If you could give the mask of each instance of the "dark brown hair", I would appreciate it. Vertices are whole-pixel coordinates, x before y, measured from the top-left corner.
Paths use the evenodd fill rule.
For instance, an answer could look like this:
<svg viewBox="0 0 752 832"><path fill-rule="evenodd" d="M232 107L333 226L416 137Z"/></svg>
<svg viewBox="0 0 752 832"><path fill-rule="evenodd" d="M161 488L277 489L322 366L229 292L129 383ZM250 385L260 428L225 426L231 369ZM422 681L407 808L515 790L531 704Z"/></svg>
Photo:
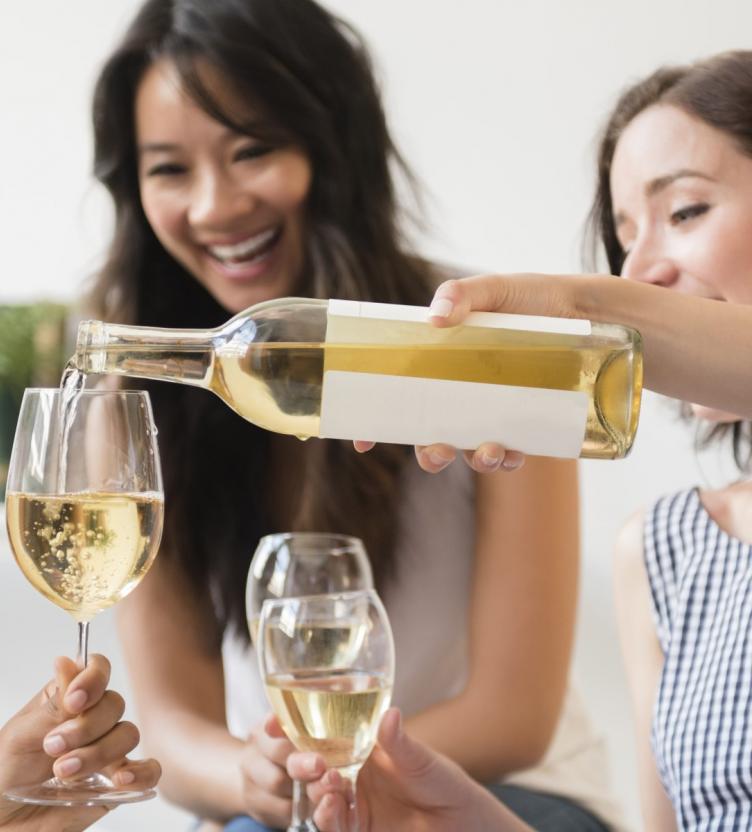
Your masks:
<svg viewBox="0 0 752 832"><path fill-rule="evenodd" d="M368 53L355 30L309 0L147 0L101 72L94 94L95 174L114 199L116 223L108 258L90 295L93 313L107 320L172 327L213 327L230 316L162 247L146 220L139 196L133 107L137 88L148 66L165 57L176 65L185 89L209 115L240 132L249 131L203 82L198 65L212 66L251 110L263 112L265 142L299 144L312 162L313 179L306 205L305 265L298 291L300 295L419 304L428 303L434 283L428 264L408 253L392 175L398 171L415 184L390 137ZM164 548L180 564L198 598L212 591L217 611L216 638L229 626L247 638L243 594L248 563L259 536L272 530L264 500L273 471L268 466L268 433L245 422L209 393L182 386L150 384L165 472L166 510ZM291 530L335 531L363 537L379 584L393 571L395 524L400 475L407 458L405 448L382 446L361 457L347 443L316 439L299 447L300 492Z"/></svg>
<svg viewBox="0 0 752 832"><path fill-rule="evenodd" d="M600 138L597 156L597 186L588 221L589 268L596 270L598 246L603 245L611 274L620 275L626 257L616 234L610 185L611 167L616 146L624 130L637 115L652 105L672 105L729 136L742 154L752 157L752 51L729 51L693 64L661 68L624 91L621 95L606 122ZM748 469L752 461L751 426L749 422L738 421L731 424L718 424L706 430L698 431L698 446L704 446L716 440L730 435L736 462L741 470Z"/></svg>

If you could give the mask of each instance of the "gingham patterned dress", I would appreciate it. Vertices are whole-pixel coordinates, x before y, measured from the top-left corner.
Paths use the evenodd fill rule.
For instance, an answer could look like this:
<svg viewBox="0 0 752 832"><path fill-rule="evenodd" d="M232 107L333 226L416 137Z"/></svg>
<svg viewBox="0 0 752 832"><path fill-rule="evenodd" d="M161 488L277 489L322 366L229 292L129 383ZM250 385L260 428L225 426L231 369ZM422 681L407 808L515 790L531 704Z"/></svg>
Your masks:
<svg viewBox="0 0 752 832"><path fill-rule="evenodd" d="M712 519L702 505L697 488L660 499L648 513L644 531L645 557L658 635L665 658L653 714L652 743L660 775L675 809L680 830L752 830L752 547L726 534Z"/></svg>

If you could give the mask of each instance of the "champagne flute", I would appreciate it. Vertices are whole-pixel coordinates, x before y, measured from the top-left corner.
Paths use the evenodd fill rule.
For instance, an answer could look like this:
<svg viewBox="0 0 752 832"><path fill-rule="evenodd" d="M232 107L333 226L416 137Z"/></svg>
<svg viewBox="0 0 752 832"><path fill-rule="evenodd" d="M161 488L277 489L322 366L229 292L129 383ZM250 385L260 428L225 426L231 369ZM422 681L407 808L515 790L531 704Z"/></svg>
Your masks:
<svg viewBox="0 0 752 832"><path fill-rule="evenodd" d="M11 547L17 563L30 583L47 598L73 615L78 625L78 666L87 665L89 619L118 601L136 587L154 560L161 536L163 516L163 490L154 423L148 393L136 391L85 391L76 394L69 407L61 407L62 395L58 389L27 390L22 401L9 467L6 497L6 518ZM5 793L6 798L23 803L42 805L91 806L135 802L156 796L155 790L119 789L102 773L65 781L54 777L42 783L28 784Z"/></svg>
<svg viewBox="0 0 752 832"><path fill-rule="evenodd" d="M262 606L267 599L324 594L373 588L372 570L362 541L357 538L338 534L309 532L286 532L267 535L259 541L249 569L246 587L246 611L251 638L255 646ZM316 830L308 818L306 792L299 781L293 781L292 817L288 832L307 832Z"/></svg>
<svg viewBox="0 0 752 832"><path fill-rule="evenodd" d="M394 644L386 611L374 589L354 592L268 600L263 605L258 634L259 666L269 700L289 739L299 750L320 753L330 768L336 768L351 784L352 803L350 808L353 828L357 832L356 785L358 773L374 746L381 717L389 706L394 678Z"/></svg>

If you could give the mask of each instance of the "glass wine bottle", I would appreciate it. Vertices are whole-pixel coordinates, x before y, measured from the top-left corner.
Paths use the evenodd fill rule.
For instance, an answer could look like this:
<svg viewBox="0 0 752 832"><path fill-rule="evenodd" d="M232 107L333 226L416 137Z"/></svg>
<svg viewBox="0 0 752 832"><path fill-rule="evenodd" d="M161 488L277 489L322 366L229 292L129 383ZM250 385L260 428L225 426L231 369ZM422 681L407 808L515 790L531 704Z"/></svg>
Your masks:
<svg viewBox="0 0 752 832"><path fill-rule="evenodd" d="M627 455L636 433L642 386L642 357L640 333L622 326L578 320L473 312L461 326L440 329L429 324L427 308L352 301L286 298L257 304L218 328L206 330L161 329L84 321L79 326L76 352L69 365L84 373L110 373L196 385L213 391L244 418L270 431L298 436L366 440L421 445L442 442L461 448L474 448L488 440L530 454L560 457L619 458Z"/></svg>

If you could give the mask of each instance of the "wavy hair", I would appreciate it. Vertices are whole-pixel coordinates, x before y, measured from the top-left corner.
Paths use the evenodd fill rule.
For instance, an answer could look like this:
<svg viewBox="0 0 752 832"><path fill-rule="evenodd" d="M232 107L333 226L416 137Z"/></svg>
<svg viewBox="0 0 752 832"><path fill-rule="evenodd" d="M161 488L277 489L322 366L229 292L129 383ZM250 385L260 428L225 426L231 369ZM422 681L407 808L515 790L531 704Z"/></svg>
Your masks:
<svg viewBox="0 0 752 832"><path fill-rule="evenodd" d="M175 64L185 90L208 115L235 130L278 144L293 142L304 149L312 164L313 178L306 206L307 235L299 295L426 305L436 282L429 264L412 254L403 231L407 217L397 204L395 174L400 174L417 195L416 183L390 137L368 50L354 29L310 0L147 0L101 71L94 91L95 176L111 194L115 208L115 228L108 256L89 293L89 310L107 321L170 327L214 327L230 316L159 243L144 214L139 195L133 103L143 74L155 61L166 58ZM159 428L166 489L164 552L178 563L198 598L212 588L216 617L215 639L230 626L247 638L243 593L246 571L257 538L273 529L265 499L273 473L268 464L269 434L245 422L212 395L188 387L148 383ZM348 443L317 439L297 448L300 488L290 499L294 507L291 530L337 531L363 537L372 560L378 585L394 573L395 516L406 449L384 445L361 457ZM248 126L203 82L200 67L208 65L232 86L234 97L263 115L264 126Z"/></svg>

